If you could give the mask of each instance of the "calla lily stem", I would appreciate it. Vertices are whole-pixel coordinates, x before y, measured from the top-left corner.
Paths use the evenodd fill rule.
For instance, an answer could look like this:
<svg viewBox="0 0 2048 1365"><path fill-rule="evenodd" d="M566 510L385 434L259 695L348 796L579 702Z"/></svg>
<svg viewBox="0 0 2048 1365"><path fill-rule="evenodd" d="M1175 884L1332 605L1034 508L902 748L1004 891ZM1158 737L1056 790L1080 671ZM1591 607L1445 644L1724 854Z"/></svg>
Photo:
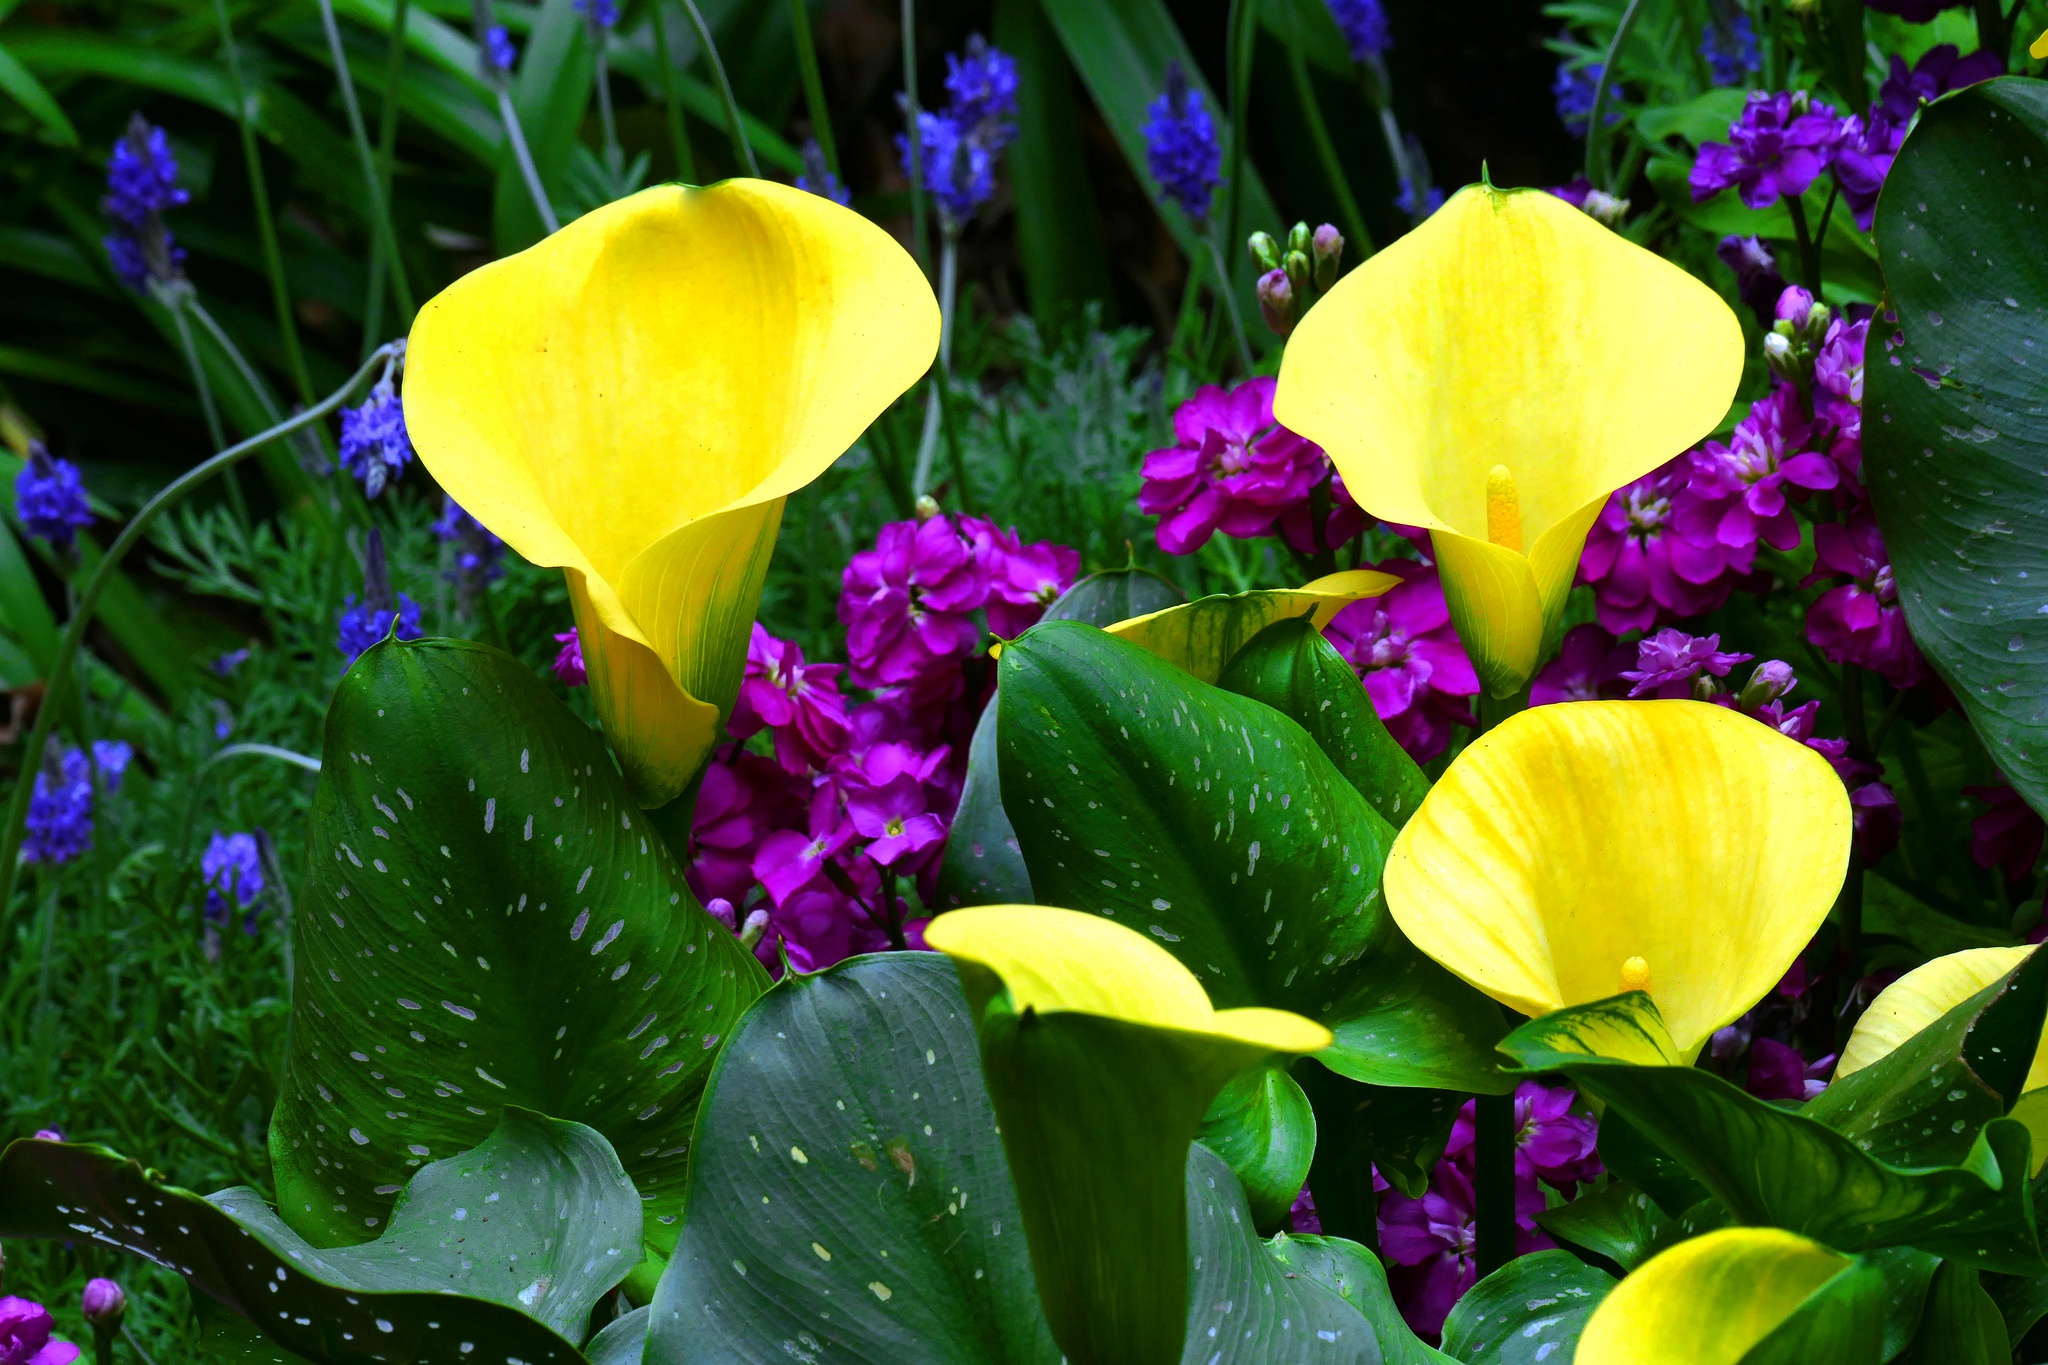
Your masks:
<svg viewBox="0 0 2048 1365"><path fill-rule="evenodd" d="M341 406L403 343L391 343L379 348L347 381L319 403L214 455L165 486L128 520L86 580L47 671L46 692L20 756L21 779L12 794L0 834L0 930L4 930L17 875L28 808L49 737L73 679L74 664L101 597L119 565L164 511L216 474L226 471L272 442L319 421Z"/></svg>

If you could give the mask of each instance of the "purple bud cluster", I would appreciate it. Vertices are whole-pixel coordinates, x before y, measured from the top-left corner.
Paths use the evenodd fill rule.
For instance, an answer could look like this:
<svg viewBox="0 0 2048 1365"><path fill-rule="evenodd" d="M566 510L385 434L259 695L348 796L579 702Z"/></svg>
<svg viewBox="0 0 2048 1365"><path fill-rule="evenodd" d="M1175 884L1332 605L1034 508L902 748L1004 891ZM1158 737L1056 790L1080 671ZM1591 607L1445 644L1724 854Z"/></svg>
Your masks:
<svg viewBox="0 0 2048 1365"><path fill-rule="evenodd" d="M96 794L117 792L134 753L126 741L93 741L90 750L51 745L32 789L21 853L24 862L55 864L71 861L91 848Z"/></svg>
<svg viewBox="0 0 2048 1365"><path fill-rule="evenodd" d="M102 241L117 276L131 289L145 293L152 285L165 286L182 280L183 249L176 246L164 221L165 212L189 202L189 192L178 184L178 167L163 130L148 123L139 112L132 115L126 133L115 143L107 168L107 194L101 203L111 230Z"/></svg>
<svg viewBox="0 0 2048 1365"><path fill-rule="evenodd" d="M917 111L915 155L924 186L939 207L942 224L955 231L993 196L995 159L1016 134L1018 74L1014 59L976 34L969 38L964 54L948 54L946 85L949 97L944 109ZM905 175L911 175L913 150L909 136L899 135L896 140ZM807 172L806 189L832 197L831 183Z"/></svg>
<svg viewBox="0 0 2048 1365"><path fill-rule="evenodd" d="M1189 83L1185 72L1176 61L1168 66L1164 91L1148 107L1148 120L1141 129L1146 144L1148 165L1163 198L1179 206L1198 228L1206 223L1215 188L1221 181L1221 148L1213 118L1200 92Z"/></svg>

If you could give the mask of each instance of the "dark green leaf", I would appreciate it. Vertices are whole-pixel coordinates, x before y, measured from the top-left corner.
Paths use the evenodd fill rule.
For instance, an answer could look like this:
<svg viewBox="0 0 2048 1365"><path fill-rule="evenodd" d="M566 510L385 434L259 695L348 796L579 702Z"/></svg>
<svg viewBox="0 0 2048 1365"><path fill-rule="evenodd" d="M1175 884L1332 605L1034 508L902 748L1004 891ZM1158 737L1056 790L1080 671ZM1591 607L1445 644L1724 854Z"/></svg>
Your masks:
<svg viewBox="0 0 2048 1365"><path fill-rule="evenodd" d="M81 1235L179 1270L195 1292L253 1323L274 1346L312 1362L353 1365L393 1359L442 1362L482 1359L582 1362L575 1348L594 1303L621 1279L637 1255L640 1237L639 1199L607 1143L589 1128L508 1107L496 1131L475 1149L425 1167L414 1177L378 1241L324 1252L307 1244L246 1187L203 1198L150 1179L140 1166L102 1147L23 1141L0 1153L0 1234L49 1238ZM216 1332L249 1359L274 1355L229 1329Z"/></svg>
<svg viewBox="0 0 2048 1365"><path fill-rule="evenodd" d="M1873 320L1867 348L1865 445L1866 473L1912 635L1960 700L2000 770L2035 808L2048 808L2048 745L2041 741L2048 710L2048 600L2023 576L2048 558L2048 431L2040 417L2044 394L2037 345L2048 333L2048 261L2041 256L2037 180L2020 168L2048 163L2048 84L2013 76L1962 90L1928 107L1897 158L1880 201L1875 226L1887 288L1898 321Z"/></svg>
<svg viewBox="0 0 2048 1365"><path fill-rule="evenodd" d="M641 1365L648 1341L651 1307L643 1307L626 1313L609 1324L592 1339L586 1350L590 1365Z"/></svg>
<svg viewBox="0 0 2048 1365"><path fill-rule="evenodd" d="M2048 1312L2048 1275L2027 1277L1986 1274L1982 1280L1983 1287L2001 1311L2010 1341L2017 1345Z"/></svg>
<svg viewBox="0 0 2048 1365"><path fill-rule="evenodd" d="M1296 618L1269 625L1231 659L1217 683L1221 688L1263 703L1298 723L1353 786L1395 829L1403 826L1430 789L1429 779L1386 730L1355 672L1308 619Z"/></svg>
<svg viewBox="0 0 2048 1365"><path fill-rule="evenodd" d="M1598 1191L1582 1194L1578 1198L1536 1214L1536 1223L1553 1237L1606 1258L1626 1273L1634 1270L1655 1254L1684 1237L1683 1232L1643 1190L1619 1178Z"/></svg>
<svg viewBox="0 0 2048 1365"><path fill-rule="evenodd" d="M815 976L791 975L750 1009L721 1055L700 1111L684 1233L655 1298L650 1360L765 1359L774 1343L789 1342L822 1359L970 1362L1054 1362L1060 1358L1040 1312L1016 1202L959 982L949 961L932 954L888 954L850 960Z"/></svg>
<svg viewBox="0 0 2048 1365"><path fill-rule="evenodd" d="M1972 1139L1962 1158L1953 1165L1908 1169L1887 1164L1866 1153L1858 1142L1802 1114L1761 1101L1707 1072L1692 1067L1632 1064L1576 1052L1575 1010L1565 1010L1525 1023L1499 1045L1530 1072L1563 1072L1683 1167L1741 1223L1781 1226L1850 1253L1908 1244L1982 1268L2025 1274L2046 1269L2026 1185L2030 1140L2024 1125L2004 1117L1966 1128ZM1633 1000L1654 1017L1654 1009L1640 993L1590 1007L1608 1011Z"/></svg>
<svg viewBox="0 0 2048 1365"><path fill-rule="evenodd" d="M1393 1299L1385 1270L1377 1255L1359 1243L1335 1237L1280 1235L1267 1244L1274 1259L1297 1275L1329 1287L1362 1313L1376 1334L1385 1365L1441 1365L1450 1358L1422 1343L1408 1326Z"/></svg>
<svg viewBox="0 0 2048 1365"><path fill-rule="evenodd" d="M1870 1365L1879 1360L1884 1339L1887 1289L1883 1270L1866 1258L1852 1264L1814 1290L1791 1315L1742 1355L1737 1365Z"/></svg>
<svg viewBox="0 0 2048 1365"><path fill-rule="evenodd" d="M1562 1250L1547 1250L1519 1257L1475 1284L1454 1306L1443 1329L1443 1352L1466 1365L1533 1365L1553 1359L1569 1362L1587 1319L1616 1282L1611 1276Z"/></svg>
<svg viewBox="0 0 2048 1365"><path fill-rule="evenodd" d="M1185 593L1157 573L1136 568L1098 572L1080 579L1047 608L1043 621L1074 621L1105 628L1113 624L1185 603Z"/></svg>
<svg viewBox="0 0 2048 1365"><path fill-rule="evenodd" d="M631 801L600 740L514 658L480 644L429 640L376 645L346 675L332 703L312 820L310 873L295 921L296 973L287 1078L273 1118L270 1144L284 1217L313 1243L330 1246L374 1236L399 1186L426 1160L476 1145L506 1103L540 1107L605 1132L651 1208L646 1237L659 1248L672 1244L695 1106L718 1043L768 982L752 955L696 905L672 856Z"/></svg>
<svg viewBox="0 0 2048 1365"><path fill-rule="evenodd" d="M62 147L77 147L79 140L76 130L58 103L28 69L4 47L0 47L0 89L43 124L51 139Z"/></svg>
<svg viewBox="0 0 2048 1365"><path fill-rule="evenodd" d="M1904 1351L1918 1330L1929 1284L1936 1269L1941 1263L1939 1258L1914 1248L1894 1247L1867 1253L1865 1259L1878 1267L1885 1277L1887 1299L1882 1360L1892 1361ZM1993 1275L1994 1280L2010 1278Z"/></svg>
<svg viewBox="0 0 2048 1365"><path fill-rule="evenodd" d="M1263 1233L1280 1229L1307 1176L1317 1144L1316 1119L1306 1096L1284 1068L1274 1065L1243 1072L1222 1089L1203 1118L1198 1140L1227 1162L1243 1187L1255 1226Z"/></svg>
<svg viewBox="0 0 2048 1365"><path fill-rule="evenodd" d="M1981 1284L1979 1271L1950 1262L1942 1262L1934 1272L1926 1296L1919 1329L1904 1360L1912 1365L2009 1365L2015 1343L2008 1341L2006 1324L1999 1307ZM1796 1365L1797 1357L1783 1356L1787 1365Z"/></svg>
<svg viewBox="0 0 2048 1365"><path fill-rule="evenodd" d="M1156 938L1196 973L1219 1008L1257 1004L1294 1010L1331 1026L1339 1041L1318 1057L1335 1071L1376 1084L1504 1090L1490 1051L1502 1028L1496 1006L1416 951L1399 932L1380 897L1380 871L1394 833L1295 723L1266 706L1209 686L1139 648L1077 623L1039 626L1004 651L999 695L1003 793L1039 901L1102 914Z"/></svg>
<svg viewBox="0 0 2048 1365"><path fill-rule="evenodd" d="M1659 1149L1620 1113L1612 1111L1602 1116L1598 1132L1598 1152L1610 1175L1643 1189L1667 1217L1680 1218L1703 1201L1711 1200L1705 1189L1683 1166Z"/></svg>
<svg viewBox="0 0 2048 1365"><path fill-rule="evenodd" d="M948 908L966 905L1035 903L1031 882L1013 828L1002 804L997 731L998 707L992 698L978 719L971 742L967 772L945 848L939 879L941 903Z"/></svg>

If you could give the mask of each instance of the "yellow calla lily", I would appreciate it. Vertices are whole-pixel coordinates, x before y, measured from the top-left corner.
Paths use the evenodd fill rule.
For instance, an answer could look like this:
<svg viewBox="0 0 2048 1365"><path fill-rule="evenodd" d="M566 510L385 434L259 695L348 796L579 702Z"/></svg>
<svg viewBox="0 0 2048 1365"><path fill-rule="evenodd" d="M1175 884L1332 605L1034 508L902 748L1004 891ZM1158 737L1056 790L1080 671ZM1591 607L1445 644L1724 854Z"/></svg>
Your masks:
<svg viewBox="0 0 2048 1365"><path fill-rule="evenodd" d="M1415 946L1497 1001L1532 1016L1641 989L1655 999L1678 1055L1690 1059L1715 1030L1741 1016L1779 980L1825 918L1845 876L1852 816L1845 789L1822 755L1731 709L1691 701L1665 700L1551 705L1516 714L1468 746L1433 787L1394 844L1383 877L1389 910Z"/></svg>
<svg viewBox="0 0 2048 1365"><path fill-rule="evenodd" d="M1274 412L1285 426L1324 446L1360 507L1388 521L1429 527L1450 612L1481 679L1495 696L1511 695L1530 678L1555 632L1587 533L1611 492L1655 469L1715 429L1733 400L1744 362L1741 325L1716 293L1684 270L1634 245L1546 191L1466 187L1420 226L1343 277L1290 336L1278 382Z"/></svg>
<svg viewBox="0 0 2048 1365"><path fill-rule="evenodd" d="M683 791L720 733L742 675L749 634L786 496L817 478L930 363L937 351L939 311L922 273L888 233L827 199L768 182L737 179L702 189L662 185L594 211L531 248L468 273L422 308L409 339L404 401L410 436L428 470L463 507L532 563L564 568L595 705L637 801L659 807Z"/></svg>
<svg viewBox="0 0 2048 1365"><path fill-rule="evenodd" d="M1852 1260L1798 1234L1774 1228L1736 1227L1713 1231L1683 1242L1655 1256L1616 1285L1594 1311L1580 1335L1574 1365L1732 1365L1784 1323L1811 1295L1852 1265Z"/></svg>
<svg viewBox="0 0 2048 1365"><path fill-rule="evenodd" d="M932 919L925 932L926 943L949 956L981 965L1001 979L1017 1012L1074 1012L1216 1037L1274 1052L1310 1053L1331 1045L1335 1037L1324 1027L1295 1013L1258 1006L1215 1011L1200 981L1171 953L1132 929L1095 914L1033 905L992 905L956 910Z"/></svg>

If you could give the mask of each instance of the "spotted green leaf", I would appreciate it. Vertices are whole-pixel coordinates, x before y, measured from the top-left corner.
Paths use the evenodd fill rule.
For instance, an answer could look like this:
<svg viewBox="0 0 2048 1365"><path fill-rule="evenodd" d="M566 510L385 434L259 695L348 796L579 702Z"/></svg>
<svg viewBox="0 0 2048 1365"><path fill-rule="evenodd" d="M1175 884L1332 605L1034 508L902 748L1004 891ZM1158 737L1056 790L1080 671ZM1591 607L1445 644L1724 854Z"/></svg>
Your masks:
<svg viewBox="0 0 2048 1365"><path fill-rule="evenodd" d="M1443 1353L1467 1365L1537 1365L1541 1362L1570 1360L1585 1322L1615 1283L1613 1277L1562 1250L1549 1250L1518 1257L1476 1284L1454 1306L1443 1328Z"/></svg>
<svg viewBox="0 0 2048 1365"><path fill-rule="evenodd" d="M1571 1201L1535 1214L1535 1222L1554 1238L1606 1258L1626 1272L1632 1270L1683 1235L1677 1224L1663 1213L1647 1193L1624 1179L1614 1179L1597 1191L1584 1193Z"/></svg>
<svg viewBox="0 0 2048 1365"><path fill-rule="evenodd" d="M631 800L599 740L510 655L470 642L429 640L378 644L352 667L333 699L312 816L310 871L295 921L296 970L287 1075L269 1135L282 1217L316 1246L335 1246L376 1236L401 1185L425 1162L477 1145L509 1103L589 1124L610 1140L649 1207L647 1241L663 1249L673 1241L695 1105L719 1043L767 981L752 955L695 904L676 863Z"/></svg>
<svg viewBox="0 0 2048 1365"><path fill-rule="evenodd" d="M1388 1085L1473 1090L1505 1090L1491 1051L1503 1029L1497 1007L1415 950L1385 912L1379 874L1395 833L1294 721L1261 703L1209 685L1141 648L1077 623L1040 625L1006 649L1001 660L999 729L1003 794L1038 901L1105 915L1155 938L1197 974L1218 1008L1258 1005L1294 1010L1329 1026L1338 1037L1317 1059L1353 1079Z"/></svg>
<svg viewBox="0 0 2048 1365"><path fill-rule="evenodd" d="M1197 1138L1230 1165L1246 1193L1255 1225L1263 1232L1280 1229L1307 1176L1317 1144L1316 1117L1303 1090L1282 1066L1273 1065L1246 1071L1226 1085L1210 1105Z"/></svg>
<svg viewBox="0 0 2048 1365"><path fill-rule="evenodd" d="M1443 1365L1451 1358L1419 1341L1401 1315L1380 1259L1362 1244L1337 1237L1281 1234L1267 1244L1272 1257L1289 1272L1330 1288L1365 1317L1374 1330L1385 1365Z"/></svg>
<svg viewBox="0 0 2048 1365"><path fill-rule="evenodd" d="M367 1365L383 1361L575 1363L591 1310L638 1258L641 1220L638 1196L607 1142L592 1129L508 1107L495 1131L477 1148L425 1166L414 1176L377 1241L321 1251L304 1241L248 1187L237 1187L203 1198L152 1179L138 1164L101 1147L21 1140L0 1154L0 1237L84 1237L173 1268L186 1277L195 1296L246 1325L211 1322L209 1334L231 1359L270 1360L282 1352L318 1365Z"/></svg>

